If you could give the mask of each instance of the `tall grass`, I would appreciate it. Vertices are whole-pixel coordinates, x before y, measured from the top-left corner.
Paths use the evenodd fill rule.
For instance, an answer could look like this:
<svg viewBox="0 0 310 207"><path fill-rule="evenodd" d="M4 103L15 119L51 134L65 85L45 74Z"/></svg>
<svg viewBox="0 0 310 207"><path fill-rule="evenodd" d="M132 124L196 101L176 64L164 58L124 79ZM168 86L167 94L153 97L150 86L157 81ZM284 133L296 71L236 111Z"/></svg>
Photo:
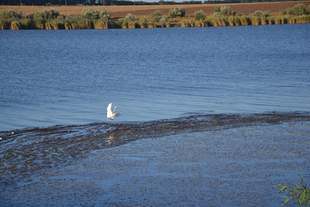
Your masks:
<svg viewBox="0 0 310 207"><path fill-rule="evenodd" d="M194 26L197 27L205 27L206 25L206 15L204 11L203 10L199 10L195 12L195 17Z"/></svg>
<svg viewBox="0 0 310 207"><path fill-rule="evenodd" d="M287 24L301 24L310 23L310 8L302 4L296 4L296 5L283 11L281 15L272 15L271 12L258 10L248 15L241 15L234 11L230 7L224 6L215 8L213 14L208 15L202 10L196 11L193 16L186 16L185 9L173 8L170 10L168 15L162 15L158 10L147 16L136 16L132 14L127 14L124 18L112 19L111 16L105 11L100 11L89 9L83 10L81 14L76 16L64 16L55 10L51 10L40 12L36 12L30 15L25 15L15 11L0 11L0 30L11 29L11 30L30 29L40 29L53 30L64 29L68 30L77 29L98 29L121 28L131 29L140 28L180 27L214 27L260 25Z"/></svg>
<svg viewBox="0 0 310 207"><path fill-rule="evenodd" d="M134 15L130 13L126 15L122 20L122 28L127 29L132 29L139 28L140 24L139 26L138 18Z"/></svg>

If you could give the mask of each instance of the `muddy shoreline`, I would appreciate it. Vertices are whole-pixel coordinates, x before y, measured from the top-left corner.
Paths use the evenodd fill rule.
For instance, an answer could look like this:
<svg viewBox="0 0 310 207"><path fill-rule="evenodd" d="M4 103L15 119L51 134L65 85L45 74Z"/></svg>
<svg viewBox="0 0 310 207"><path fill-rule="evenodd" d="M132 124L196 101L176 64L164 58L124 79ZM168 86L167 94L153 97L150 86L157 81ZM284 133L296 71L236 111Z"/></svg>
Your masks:
<svg viewBox="0 0 310 207"><path fill-rule="evenodd" d="M310 113L293 112L285 113L274 112L272 113L248 114L226 114L204 115L196 115L172 119L144 122L110 123L105 122L82 125L58 126L43 128L34 128L13 130L0 132L1 141L0 142L0 185L10 185L16 183L19 179L30 178L33 173L46 169L68 164L86 156L90 152L95 150L117 146L142 138L152 138L189 132L195 132L216 130L257 125L265 125L277 124L285 122L310 121Z"/></svg>

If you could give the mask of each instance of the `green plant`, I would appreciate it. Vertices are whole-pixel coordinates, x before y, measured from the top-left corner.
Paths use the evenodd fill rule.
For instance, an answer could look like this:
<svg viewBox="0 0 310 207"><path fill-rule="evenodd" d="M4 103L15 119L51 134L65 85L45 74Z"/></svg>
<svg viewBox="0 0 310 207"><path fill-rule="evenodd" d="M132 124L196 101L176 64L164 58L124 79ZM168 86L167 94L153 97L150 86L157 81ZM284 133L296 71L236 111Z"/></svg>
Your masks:
<svg viewBox="0 0 310 207"><path fill-rule="evenodd" d="M173 18L178 17L184 17L186 13L185 10L186 9L177 8L173 8L169 10L169 16Z"/></svg>
<svg viewBox="0 0 310 207"><path fill-rule="evenodd" d="M162 16L159 21L159 26L162 27L170 27L169 18L166 16Z"/></svg>
<svg viewBox="0 0 310 207"><path fill-rule="evenodd" d="M96 20L100 18L100 12L96 10L88 9L86 9L82 11L82 16L87 19L92 20Z"/></svg>
<svg viewBox="0 0 310 207"><path fill-rule="evenodd" d="M138 21L137 17L133 15L130 13L128 14L123 18L122 23L122 28L128 28L132 29L137 27L137 21Z"/></svg>
<svg viewBox="0 0 310 207"><path fill-rule="evenodd" d="M94 28L93 25L92 21L84 18L80 16L69 16L71 17L67 17L64 21L64 28L68 30L75 29L90 29Z"/></svg>
<svg viewBox="0 0 310 207"><path fill-rule="evenodd" d="M110 22L111 26L111 28L122 28L122 25L123 19L118 19L114 20Z"/></svg>
<svg viewBox="0 0 310 207"><path fill-rule="evenodd" d="M35 28L38 29L43 29L45 28L45 24L46 20L44 17L44 16L41 12L37 12L33 14L32 17L34 25Z"/></svg>
<svg viewBox="0 0 310 207"><path fill-rule="evenodd" d="M27 18L22 18L21 20L20 18L21 29L31 29L32 27L32 23L31 19Z"/></svg>
<svg viewBox="0 0 310 207"><path fill-rule="evenodd" d="M108 28L110 24L111 18L110 14L107 13L107 11L101 11L89 9L85 9L87 10L83 10L81 18L76 22L79 22L80 28L85 28L85 27L89 29L93 28L98 29L106 29Z"/></svg>
<svg viewBox="0 0 310 207"><path fill-rule="evenodd" d="M11 30L19 30L21 27L21 25L19 21L15 20L12 21L10 26Z"/></svg>
<svg viewBox="0 0 310 207"><path fill-rule="evenodd" d="M162 16L160 12L159 11L155 11L155 12L151 14L151 18L152 18L154 22L158 23L160 20Z"/></svg>
<svg viewBox="0 0 310 207"><path fill-rule="evenodd" d="M77 23L78 29L92 29L94 28L94 24L93 20L87 19L80 17L77 18Z"/></svg>
<svg viewBox="0 0 310 207"><path fill-rule="evenodd" d="M107 21L100 19L98 20L94 23L94 28L97 29L108 29L109 25L108 27L108 21Z"/></svg>
<svg viewBox="0 0 310 207"><path fill-rule="evenodd" d="M4 10L5 11L0 11L0 19L17 19L22 18L22 13L14 11L10 11L12 10L8 11Z"/></svg>
<svg viewBox="0 0 310 207"><path fill-rule="evenodd" d="M250 25L251 21L250 23L250 20L248 16L245 16L243 15L239 17L240 23L243 27L244 26Z"/></svg>
<svg viewBox="0 0 310 207"><path fill-rule="evenodd" d="M8 21L6 20L0 19L0 30L2 30L9 29L9 25L10 25Z"/></svg>
<svg viewBox="0 0 310 207"><path fill-rule="evenodd" d="M148 28L149 22L147 17L143 16L141 17L140 17L138 22L140 26L140 28Z"/></svg>
<svg viewBox="0 0 310 207"><path fill-rule="evenodd" d="M310 189L304 182L302 178L300 182L298 182L300 183L295 185L279 184L277 187L280 193L285 193L286 195L282 203L286 205L290 203L294 204L299 207L309 207L310 205Z"/></svg>
<svg viewBox="0 0 310 207"><path fill-rule="evenodd" d="M203 10L199 10L195 12L195 19L200 21L204 21L206 19L206 15L204 11Z"/></svg>
<svg viewBox="0 0 310 207"><path fill-rule="evenodd" d="M305 6L304 4L297 4L292 7L287 9L283 12L283 14L288 15L294 15L298 16L302 15L306 15L310 14L310 8Z"/></svg>
<svg viewBox="0 0 310 207"><path fill-rule="evenodd" d="M256 25L261 25L261 18L258 16L253 16L250 18L251 24L251 25L258 26Z"/></svg>
<svg viewBox="0 0 310 207"><path fill-rule="evenodd" d="M106 11L101 11L99 15L99 18L105 20L110 20L111 19L111 15Z"/></svg>
<svg viewBox="0 0 310 207"><path fill-rule="evenodd" d="M57 18L59 16L59 12L55 10L47 10L49 11L36 12L33 14L33 18L36 19L41 19L45 20Z"/></svg>
<svg viewBox="0 0 310 207"><path fill-rule="evenodd" d="M116 18L112 19L110 15L104 10L94 10L89 8L83 11L81 15L69 16L60 15L58 11L53 10L41 11L36 12L31 15L24 15L20 12L4 10L0 11L0 30L7 29L17 30L20 29L95 29L122 28L145 28L168 27L199 27L212 26L216 27L225 26L255 25L276 24L301 24L310 23L310 5L306 6L302 4L298 4L286 10L283 15L274 15L267 11L258 10L248 16L244 15L238 15L228 6L216 7L213 15L207 16L203 10L196 11L193 17L185 16L185 10L181 8L173 8L169 11L169 15L162 15L159 11L155 11L154 13L147 16L143 16L137 17L131 14L126 15L124 18Z"/></svg>
<svg viewBox="0 0 310 207"><path fill-rule="evenodd" d="M222 6L220 7L216 7L214 11L214 15L217 16L231 16L236 15L236 12L232 10L232 8L228 6Z"/></svg>
<svg viewBox="0 0 310 207"><path fill-rule="evenodd" d="M63 29L65 28L64 24L65 24L64 18L63 17L59 17L61 18L50 19L46 21L45 25L46 29L50 30L54 30Z"/></svg>
<svg viewBox="0 0 310 207"><path fill-rule="evenodd" d="M229 26L240 26L241 25L240 18L237 16L229 16L227 19Z"/></svg>
<svg viewBox="0 0 310 207"><path fill-rule="evenodd" d="M269 25L275 24L275 21L273 16L269 16L268 18L267 16L267 21Z"/></svg>
<svg viewBox="0 0 310 207"><path fill-rule="evenodd" d="M55 19L60 15L58 11L52 10L47 10L49 11L35 12L36 13L32 14L33 24L34 22L34 27L38 29L52 29L51 26L50 22L54 19Z"/></svg>
<svg viewBox="0 0 310 207"><path fill-rule="evenodd" d="M263 17L267 18L267 17L271 16L270 12L268 11L257 10L251 15L259 17Z"/></svg>

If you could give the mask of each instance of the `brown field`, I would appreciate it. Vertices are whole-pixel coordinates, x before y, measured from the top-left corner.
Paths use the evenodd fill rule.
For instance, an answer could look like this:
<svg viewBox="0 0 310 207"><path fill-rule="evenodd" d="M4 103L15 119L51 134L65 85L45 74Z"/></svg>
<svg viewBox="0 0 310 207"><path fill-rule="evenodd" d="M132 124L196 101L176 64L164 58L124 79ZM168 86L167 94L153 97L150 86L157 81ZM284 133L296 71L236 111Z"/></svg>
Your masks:
<svg viewBox="0 0 310 207"><path fill-rule="evenodd" d="M248 14L258 10L270 11L274 14L280 13L281 11L298 3L302 3L306 5L310 5L310 0L304 1L275 2L246 3L220 4L202 4L168 5L147 5L125 6L61 6L12 6L0 5L0 10L13 10L22 12L27 15L39 11L49 10L53 9L58 11L64 15L79 15L85 9L91 8L97 10L105 10L113 16L111 17L122 17L129 13L139 16L145 15L149 15L155 11L159 11L163 14L168 14L169 9L177 7L184 8L189 16L193 15L195 11L199 10L203 10L208 14L213 13L214 8L225 5L232 7L232 9L242 14Z"/></svg>

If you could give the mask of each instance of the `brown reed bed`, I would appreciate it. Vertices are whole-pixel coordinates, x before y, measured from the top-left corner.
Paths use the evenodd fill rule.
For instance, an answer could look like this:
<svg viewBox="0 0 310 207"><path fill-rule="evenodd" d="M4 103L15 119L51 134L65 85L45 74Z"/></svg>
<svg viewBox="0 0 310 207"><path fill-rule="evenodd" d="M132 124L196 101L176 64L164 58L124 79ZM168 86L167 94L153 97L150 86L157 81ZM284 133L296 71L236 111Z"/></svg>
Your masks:
<svg viewBox="0 0 310 207"><path fill-rule="evenodd" d="M296 4L291 7L284 10L279 14L274 14L269 11L258 10L248 15L240 14L228 6L216 7L212 14L208 14L202 9L195 11L193 15L188 15L185 9L177 7L172 8L167 15L160 12L156 11L148 15L139 16L129 13L125 16L121 18L114 18L106 11L87 9L83 10L80 15L64 15L55 10L51 10L33 13L28 15L13 10L5 11L0 11L0 30L7 30L34 29L56 30L63 29L69 30L76 29L98 29L121 28L125 29L146 28L182 27L215 27L238 26L246 26L251 25L255 26L262 25L285 24L305 24L310 23L310 6L303 4Z"/></svg>

